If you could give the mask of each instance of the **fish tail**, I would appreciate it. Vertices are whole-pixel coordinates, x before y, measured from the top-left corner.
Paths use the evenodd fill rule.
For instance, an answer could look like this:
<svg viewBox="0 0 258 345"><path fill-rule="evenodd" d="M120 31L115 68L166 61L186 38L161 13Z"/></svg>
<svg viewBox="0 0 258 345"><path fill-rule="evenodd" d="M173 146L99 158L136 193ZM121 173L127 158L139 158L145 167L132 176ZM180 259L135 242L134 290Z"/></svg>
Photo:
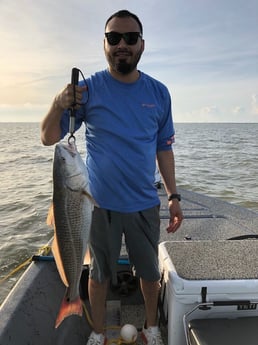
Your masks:
<svg viewBox="0 0 258 345"><path fill-rule="evenodd" d="M77 315L82 316L83 312L82 303L80 297L78 296L75 300L71 301L68 300L67 296L65 296L62 302L56 321L55 326L55 328L58 328L59 326L65 318L71 315Z"/></svg>

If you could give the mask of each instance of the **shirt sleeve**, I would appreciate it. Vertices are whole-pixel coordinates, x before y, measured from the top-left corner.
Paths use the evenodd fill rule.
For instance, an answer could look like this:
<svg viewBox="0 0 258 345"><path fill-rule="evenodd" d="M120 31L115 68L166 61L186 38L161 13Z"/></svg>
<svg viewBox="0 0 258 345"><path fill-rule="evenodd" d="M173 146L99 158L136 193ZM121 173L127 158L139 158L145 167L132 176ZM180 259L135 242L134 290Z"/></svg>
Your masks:
<svg viewBox="0 0 258 345"><path fill-rule="evenodd" d="M167 89L166 88L166 92L164 94L164 98L163 102L164 102L163 110L160 122L159 123L159 129L157 141L157 152L160 151L164 151L173 149L172 148L172 144L174 143L175 139L175 134L172 115L172 104L170 95Z"/></svg>

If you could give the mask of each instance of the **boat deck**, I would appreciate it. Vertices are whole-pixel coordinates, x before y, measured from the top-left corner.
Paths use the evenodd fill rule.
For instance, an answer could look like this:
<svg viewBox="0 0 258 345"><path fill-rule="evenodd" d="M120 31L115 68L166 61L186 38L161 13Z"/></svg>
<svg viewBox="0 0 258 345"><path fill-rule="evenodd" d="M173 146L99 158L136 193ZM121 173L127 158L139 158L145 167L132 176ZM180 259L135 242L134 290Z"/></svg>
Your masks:
<svg viewBox="0 0 258 345"><path fill-rule="evenodd" d="M188 279L198 279L204 276L208 279L223 279L222 276L209 276L211 271L209 267L213 267L213 273L217 275L221 274L229 278L237 278L241 277L252 278L257 275L255 267L251 265L241 266L241 259L238 255L240 250L246 258L252 254L252 260L256 262L258 253L256 241L224 241L230 238L241 236L247 236L254 237L258 235L258 214L224 202L220 200L183 190L178 190L182 197L182 207L185 218L180 229L174 234L167 234L166 229L169 219L166 194L162 187L159 191L161 203L160 215L161 219L161 242L172 241L172 244L168 245L169 254L181 275ZM85 345L90 331L90 327L85 317L72 316L66 319L58 329L54 328L55 321L65 289L58 275L54 262L41 261L32 263L0 308L0 345L71 345ZM121 287L110 289L108 296L108 311L107 326L119 320L120 324L130 323L135 325L139 330L142 326L144 321L144 309L141 293L129 275L126 279L129 286L127 293ZM129 267L126 262L118 265L118 270L122 276L128 273ZM165 345L167 342L167 331L166 326L162 325L162 334ZM192 246L200 248L194 255L190 255ZM124 245L121 252L122 257L127 256ZM223 272L214 267L221 267L226 262ZM248 254L250 247L248 242L252 243L252 252ZM205 260L206 271L202 269L202 264ZM215 262L212 258L215 253L217 257ZM250 266L250 270L244 270ZM120 310L120 316L116 310Z"/></svg>

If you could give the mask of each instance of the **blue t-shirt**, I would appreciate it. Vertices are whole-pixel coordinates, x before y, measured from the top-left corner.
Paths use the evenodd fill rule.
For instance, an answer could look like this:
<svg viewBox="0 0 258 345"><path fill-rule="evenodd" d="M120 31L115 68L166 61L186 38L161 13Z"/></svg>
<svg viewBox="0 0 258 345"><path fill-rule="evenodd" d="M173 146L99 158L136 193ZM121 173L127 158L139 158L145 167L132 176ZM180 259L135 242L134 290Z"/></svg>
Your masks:
<svg viewBox="0 0 258 345"><path fill-rule="evenodd" d="M86 104L76 111L76 130L85 122L86 128L86 144L87 154L86 163L89 174L90 188L92 195L100 207L114 211L128 213L148 209L160 203L154 181L157 151L171 150L171 146L174 136L174 131L171 110L171 99L167 88L160 82L141 72L138 80L133 83L123 83L113 78L107 69L95 74L86 80L88 90L84 100L88 99ZM69 130L69 113L65 111L61 120L62 136L63 138ZM85 82L80 82L81 87Z"/></svg>

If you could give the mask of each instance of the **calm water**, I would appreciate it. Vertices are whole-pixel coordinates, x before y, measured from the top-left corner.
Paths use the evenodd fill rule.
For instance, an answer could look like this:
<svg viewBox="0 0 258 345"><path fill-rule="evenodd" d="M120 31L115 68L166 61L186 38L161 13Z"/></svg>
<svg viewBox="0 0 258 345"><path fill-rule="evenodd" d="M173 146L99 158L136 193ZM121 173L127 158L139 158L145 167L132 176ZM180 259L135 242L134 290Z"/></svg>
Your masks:
<svg viewBox="0 0 258 345"><path fill-rule="evenodd" d="M39 124L33 123L1 123L0 130L1 145L0 150L0 171L1 175L0 196L0 279L14 268L32 255L52 237L53 232L45 223L49 206L51 202L52 184L52 160L54 147L43 147L40 142L40 135ZM176 142L174 149L176 160L176 173L178 186L194 191L217 197L230 202L258 211L258 124L176 124ZM17 275L0 285L0 304L17 279ZM80 152L85 155L82 130L77 136L77 142Z"/></svg>

